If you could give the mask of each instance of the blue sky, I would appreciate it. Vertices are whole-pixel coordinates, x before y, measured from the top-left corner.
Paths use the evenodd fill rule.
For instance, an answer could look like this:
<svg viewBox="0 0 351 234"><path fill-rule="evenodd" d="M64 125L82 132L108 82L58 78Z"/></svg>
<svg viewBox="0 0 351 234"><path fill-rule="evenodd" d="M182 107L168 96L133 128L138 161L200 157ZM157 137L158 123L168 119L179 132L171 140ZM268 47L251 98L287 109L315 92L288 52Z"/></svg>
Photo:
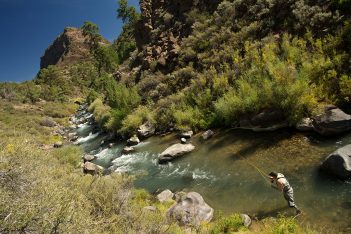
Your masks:
<svg viewBox="0 0 351 234"><path fill-rule="evenodd" d="M14 81L16 82L33 79L39 69L40 59L46 49L61 32L68 26L80 27L86 20L94 22L99 26L101 35L111 41L119 35L122 26L122 22L116 18L117 0L0 0L0 24L1 28L0 41L0 81ZM139 9L138 4L139 0L129 0L130 4L135 6Z"/></svg>

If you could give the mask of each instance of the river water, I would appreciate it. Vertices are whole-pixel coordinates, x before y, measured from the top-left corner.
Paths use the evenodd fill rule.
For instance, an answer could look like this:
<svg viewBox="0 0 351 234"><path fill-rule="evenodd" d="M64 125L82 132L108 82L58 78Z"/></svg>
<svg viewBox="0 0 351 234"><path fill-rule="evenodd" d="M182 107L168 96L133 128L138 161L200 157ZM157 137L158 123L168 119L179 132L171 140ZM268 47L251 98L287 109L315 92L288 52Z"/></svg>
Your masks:
<svg viewBox="0 0 351 234"><path fill-rule="evenodd" d="M80 137L78 140L86 153L94 154L98 157L95 163L118 172L125 172L136 176L135 187L143 188L153 193L167 189L174 191L195 191L200 193L208 204L216 210L226 214L235 213L244 213L260 218L276 216L280 213L286 215L294 215L294 211L288 208L282 194L271 187L269 182L263 178L260 171L267 173L274 171L283 173L288 179L294 189L296 202L303 212L298 218L302 224L316 228L319 232L330 233L351 233L351 183L333 179L319 171L319 166L326 156L336 149L351 142L351 134L326 139L311 133L298 133L289 129L272 132L260 133L243 130L222 130L205 142L201 141L200 134L194 136L189 140L197 147L194 151L171 163L164 165L158 165L157 160L158 154L171 145L180 141L176 135L171 134L164 137L152 137L145 140L136 147L137 152L129 155L120 155L125 143L116 143L112 148L108 148L106 144L101 146L101 142L105 136L101 133L91 133L92 126L84 124L77 131Z"/></svg>

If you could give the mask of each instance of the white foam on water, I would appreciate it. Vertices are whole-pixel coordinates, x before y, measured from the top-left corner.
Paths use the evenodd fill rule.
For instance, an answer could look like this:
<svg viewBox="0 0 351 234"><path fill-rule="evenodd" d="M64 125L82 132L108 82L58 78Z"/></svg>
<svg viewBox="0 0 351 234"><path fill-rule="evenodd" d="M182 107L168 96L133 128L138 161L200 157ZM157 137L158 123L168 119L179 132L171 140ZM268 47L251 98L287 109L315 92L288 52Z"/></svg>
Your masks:
<svg viewBox="0 0 351 234"><path fill-rule="evenodd" d="M93 135L91 131L88 136L80 138L75 142L79 144L80 144L91 140L97 137L100 133L98 132L94 134Z"/></svg>
<svg viewBox="0 0 351 234"><path fill-rule="evenodd" d="M125 172L127 171L129 172L137 170L136 165L137 164L144 162L147 162L147 153L135 153L137 154L132 154L122 155L112 161L113 165L114 168L118 168L114 171L118 172L122 172L121 171Z"/></svg>
<svg viewBox="0 0 351 234"><path fill-rule="evenodd" d="M97 158L102 158L108 155L109 154L111 150L109 148L105 148L107 149L104 149L95 155Z"/></svg>

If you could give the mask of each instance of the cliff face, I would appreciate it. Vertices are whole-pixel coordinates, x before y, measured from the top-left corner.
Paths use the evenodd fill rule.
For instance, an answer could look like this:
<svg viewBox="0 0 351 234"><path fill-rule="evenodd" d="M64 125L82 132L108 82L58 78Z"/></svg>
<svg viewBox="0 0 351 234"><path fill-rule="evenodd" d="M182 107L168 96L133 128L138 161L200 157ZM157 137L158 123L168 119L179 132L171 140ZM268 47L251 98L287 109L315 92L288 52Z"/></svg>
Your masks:
<svg viewBox="0 0 351 234"><path fill-rule="evenodd" d="M190 34L192 23L187 22L187 15L191 10L196 9L203 11L213 12L216 8L220 1L221 0L193 0L189 1L177 0L140 0L141 15L141 19L136 26L136 34L135 36L138 48L140 52L138 57L143 69L148 69L153 64L164 70L168 71L172 70L176 62L182 39Z"/></svg>
<svg viewBox="0 0 351 234"><path fill-rule="evenodd" d="M82 30L77 28L68 27L65 28L63 33L56 38L52 45L47 48L44 54L41 58L40 64L40 68L46 68L50 65L54 65L63 66L76 63L84 60L88 60L92 58L89 45L86 41L86 37L83 35Z"/></svg>

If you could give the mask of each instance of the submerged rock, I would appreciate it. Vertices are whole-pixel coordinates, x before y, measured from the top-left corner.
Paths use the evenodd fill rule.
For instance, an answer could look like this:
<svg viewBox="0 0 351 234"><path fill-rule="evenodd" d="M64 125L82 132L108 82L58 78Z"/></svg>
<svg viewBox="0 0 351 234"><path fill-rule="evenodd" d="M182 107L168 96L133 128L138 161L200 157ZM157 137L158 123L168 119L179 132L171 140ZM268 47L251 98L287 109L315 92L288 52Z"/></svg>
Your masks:
<svg viewBox="0 0 351 234"><path fill-rule="evenodd" d="M170 201L172 200L174 195L170 190L166 189L156 196L158 200L162 203L165 202Z"/></svg>
<svg viewBox="0 0 351 234"><path fill-rule="evenodd" d="M97 174L102 174L104 172L104 168L100 166L90 162L85 162L83 166L83 172L86 174L96 175Z"/></svg>
<svg viewBox="0 0 351 234"><path fill-rule="evenodd" d="M193 225L198 226L201 222L205 221L206 222L210 222L213 217L214 210L206 203L201 195L195 192L189 192L185 196L169 209L167 213L170 218L177 221L180 225Z"/></svg>
<svg viewBox="0 0 351 234"><path fill-rule="evenodd" d="M122 153L123 154L128 154L134 152L135 152L135 148L127 146L123 148Z"/></svg>
<svg viewBox="0 0 351 234"><path fill-rule="evenodd" d="M332 174L341 179L346 179L351 178L351 144L350 144L338 149L328 156L325 160L322 165L322 169Z"/></svg>
<svg viewBox="0 0 351 234"><path fill-rule="evenodd" d="M214 132L212 130L208 130L202 134L202 139L205 140L209 139L210 138L214 135Z"/></svg>
<svg viewBox="0 0 351 234"><path fill-rule="evenodd" d="M341 133L351 130L351 115L349 115L345 113L341 110L335 106L331 105L329 105L324 108L324 113L315 117L313 122L314 130L318 133L325 136L338 134Z"/></svg>
<svg viewBox="0 0 351 234"><path fill-rule="evenodd" d="M130 146L134 146L140 143L140 142L139 138L135 135L134 136L127 140L127 145Z"/></svg>
<svg viewBox="0 0 351 234"><path fill-rule="evenodd" d="M192 137L194 133L192 132L194 131L186 131L188 132L183 132L178 135L182 138L184 138L188 139Z"/></svg>
<svg viewBox="0 0 351 234"><path fill-rule="evenodd" d="M151 136L155 134L155 129L154 125L149 122L144 123L143 125L139 126L139 127L137 131L139 136L143 138L146 138Z"/></svg>
<svg viewBox="0 0 351 234"><path fill-rule="evenodd" d="M183 144L179 143L171 146L164 151L159 155L159 163L164 163L172 160L181 156L194 150L195 148L195 146L191 144Z"/></svg>

